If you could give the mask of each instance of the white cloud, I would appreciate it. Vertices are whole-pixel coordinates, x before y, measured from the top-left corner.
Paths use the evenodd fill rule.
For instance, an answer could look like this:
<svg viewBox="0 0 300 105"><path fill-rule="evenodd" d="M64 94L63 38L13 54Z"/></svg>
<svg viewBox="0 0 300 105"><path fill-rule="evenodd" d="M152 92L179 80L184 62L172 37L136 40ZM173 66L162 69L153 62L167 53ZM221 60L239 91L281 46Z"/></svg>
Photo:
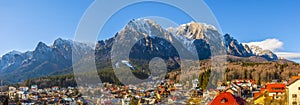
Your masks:
<svg viewBox="0 0 300 105"><path fill-rule="evenodd" d="M279 40L274 38L272 39L267 39L262 41L254 42L244 43L242 44L246 44L250 46L254 45L257 46L258 46L265 50L268 50L275 51L279 49L282 49L283 44L284 43Z"/></svg>
<svg viewBox="0 0 300 105"><path fill-rule="evenodd" d="M254 45L257 46L258 46L265 50L270 50L275 53L278 57L287 59L292 60L300 60L300 53L296 52L276 52L280 49L283 49L283 45L284 43L279 40L275 38L271 38L273 39L268 39L261 41L254 42L244 43L242 44L246 44L250 46Z"/></svg>
<svg viewBox="0 0 300 105"><path fill-rule="evenodd" d="M300 59L300 53L286 52L275 52L275 54L279 57L281 57L287 59L295 60Z"/></svg>

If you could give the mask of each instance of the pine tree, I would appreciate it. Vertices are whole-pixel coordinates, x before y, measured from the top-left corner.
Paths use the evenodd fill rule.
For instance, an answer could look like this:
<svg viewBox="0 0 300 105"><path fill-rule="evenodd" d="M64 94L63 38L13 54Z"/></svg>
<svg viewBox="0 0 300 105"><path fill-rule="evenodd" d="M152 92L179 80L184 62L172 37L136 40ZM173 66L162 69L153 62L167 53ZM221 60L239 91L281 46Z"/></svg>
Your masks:
<svg viewBox="0 0 300 105"><path fill-rule="evenodd" d="M258 84L260 87L261 83L261 77L259 76L257 85Z"/></svg>
<svg viewBox="0 0 300 105"><path fill-rule="evenodd" d="M244 78L242 79L247 79L247 74L248 76L247 71L248 70L244 70Z"/></svg>

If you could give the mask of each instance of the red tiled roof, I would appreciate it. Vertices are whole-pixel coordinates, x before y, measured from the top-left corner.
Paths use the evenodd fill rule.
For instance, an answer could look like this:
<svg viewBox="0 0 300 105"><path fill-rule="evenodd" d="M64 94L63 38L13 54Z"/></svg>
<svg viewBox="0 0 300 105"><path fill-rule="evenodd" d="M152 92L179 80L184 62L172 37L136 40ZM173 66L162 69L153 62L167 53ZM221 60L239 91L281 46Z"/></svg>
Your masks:
<svg viewBox="0 0 300 105"><path fill-rule="evenodd" d="M272 92L281 92L281 93L286 91L286 85L284 84L279 83L276 83L272 84L266 84L265 89L267 90L265 91Z"/></svg>
<svg viewBox="0 0 300 105"><path fill-rule="evenodd" d="M210 104L211 105L245 105L246 103L246 101L241 98L233 96L231 93L227 92L224 92L220 94L215 98L214 99Z"/></svg>

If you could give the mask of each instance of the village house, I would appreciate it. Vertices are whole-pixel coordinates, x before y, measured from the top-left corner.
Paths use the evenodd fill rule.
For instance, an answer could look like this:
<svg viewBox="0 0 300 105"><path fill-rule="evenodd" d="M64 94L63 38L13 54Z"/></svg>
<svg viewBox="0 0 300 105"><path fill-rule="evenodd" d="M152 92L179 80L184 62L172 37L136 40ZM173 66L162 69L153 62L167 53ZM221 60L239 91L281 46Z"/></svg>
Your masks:
<svg viewBox="0 0 300 105"><path fill-rule="evenodd" d="M21 91L28 91L29 89L29 87L24 86L20 86L19 89Z"/></svg>
<svg viewBox="0 0 300 105"><path fill-rule="evenodd" d="M281 83L269 83L271 84L266 84L265 88L263 88L262 91L265 89L269 94L270 97L272 97L272 99L280 99L282 95L284 95L286 91L286 85Z"/></svg>
<svg viewBox="0 0 300 105"><path fill-rule="evenodd" d="M31 85L31 91L36 91L34 92L38 91L38 86L36 85Z"/></svg>
<svg viewBox="0 0 300 105"><path fill-rule="evenodd" d="M232 94L228 92L223 92L220 94L215 98L213 100L209 105L247 105L247 102L243 99L237 96L235 96Z"/></svg>
<svg viewBox="0 0 300 105"><path fill-rule="evenodd" d="M300 103L300 75L292 77L290 81L289 81L287 85L288 91L288 105L299 105Z"/></svg>
<svg viewBox="0 0 300 105"><path fill-rule="evenodd" d="M286 85L282 83L270 83L266 84L264 88L260 88L262 89L258 92L254 93L254 100L253 98L254 104L263 104L265 103L265 99L268 98L272 100L280 100L285 97L284 96L286 91Z"/></svg>
<svg viewBox="0 0 300 105"><path fill-rule="evenodd" d="M8 93L9 99L13 99L15 95L17 90L16 87L14 87L10 86L8 89Z"/></svg>
<svg viewBox="0 0 300 105"><path fill-rule="evenodd" d="M58 86L52 86L51 89L52 91L56 91L60 89L59 88Z"/></svg>

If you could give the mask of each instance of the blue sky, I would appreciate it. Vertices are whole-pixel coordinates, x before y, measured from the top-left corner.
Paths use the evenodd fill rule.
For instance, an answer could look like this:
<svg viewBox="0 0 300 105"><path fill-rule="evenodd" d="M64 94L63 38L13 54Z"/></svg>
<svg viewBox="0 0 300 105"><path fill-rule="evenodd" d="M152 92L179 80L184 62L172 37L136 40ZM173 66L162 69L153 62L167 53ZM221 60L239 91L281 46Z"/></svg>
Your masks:
<svg viewBox="0 0 300 105"><path fill-rule="evenodd" d="M28 0L24 1L20 0L1 0L0 3L0 50L0 55L1 55L12 50L24 51L33 50L38 42L41 41L50 44L58 37L69 39L73 39L76 28L81 18L85 11L94 0ZM278 52L297 54L300 52L300 48L297 43L299 35L300 23L300 13L299 0L222 0L204 0L215 15L224 33L229 33L241 42L259 42L268 39L276 39L283 44L276 49L274 49ZM190 21L190 19L181 19L184 17L177 17L181 15L174 13L161 14L161 16L171 18L179 24L185 23ZM122 27L122 24L126 24L127 21L121 20L123 21L114 21L111 23L119 24L118 27L111 26L111 32L104 32L109 35L103 38L111 36L110 34ZM141 16L138 13L134 12L129 15L119 17L123 19ZM169 7L161 7L156 9L161 11L161 13ZM136 10L138 6L127 9L130 10ZM144 5L139 7L145 7L138 10L147 10ZM154 13L151 15L156 15L160 13Z"/></svg>
<svg viewBox="0 0 300 105"><path fill-rule="evenodd" d="M299 56L300 48L298 43L300 40L300 20L299 22L300 16L300 5L299 7L300 1L298 0L205 0L207 4L211 9L217 18L220 25L222 27L223 33L229 33L233 35L237 39L241 42L253 42L262 41L266 39L270 39L275 38L282 42L284 44L279 48L275 51L278 52L291 53L291 59L295 60L295 61L299 62Z"/></svg>
<svg viewBox="0 0 300 105"><path fill-rule="evenodd" d="M48 44L52 43L55 39L59 37L72 39L74 33L76 29L78 23L82 15L88 7L92 2L92 0L1 0L0 3L0 50L0 55L1 55L12 50L25 51L29 50L33 50L39 41L42 41Z"/></svg>
<svg viewBox="0 0 300 105"><path fill-rule="evenodd" d="M247 42L263 40L269 38L277 38L285 42L286 46L284 46L285 50L292 51L300 51L300 48L295 42L299 41L300 23L299 18L300 20L300 9L299 5L300 1L298 0L271 0L273 1L267 0L205 0L212 10L216 16L222 28L224 33L226 32L234 35L234 37L238 39L242 42Z"/></svg>

